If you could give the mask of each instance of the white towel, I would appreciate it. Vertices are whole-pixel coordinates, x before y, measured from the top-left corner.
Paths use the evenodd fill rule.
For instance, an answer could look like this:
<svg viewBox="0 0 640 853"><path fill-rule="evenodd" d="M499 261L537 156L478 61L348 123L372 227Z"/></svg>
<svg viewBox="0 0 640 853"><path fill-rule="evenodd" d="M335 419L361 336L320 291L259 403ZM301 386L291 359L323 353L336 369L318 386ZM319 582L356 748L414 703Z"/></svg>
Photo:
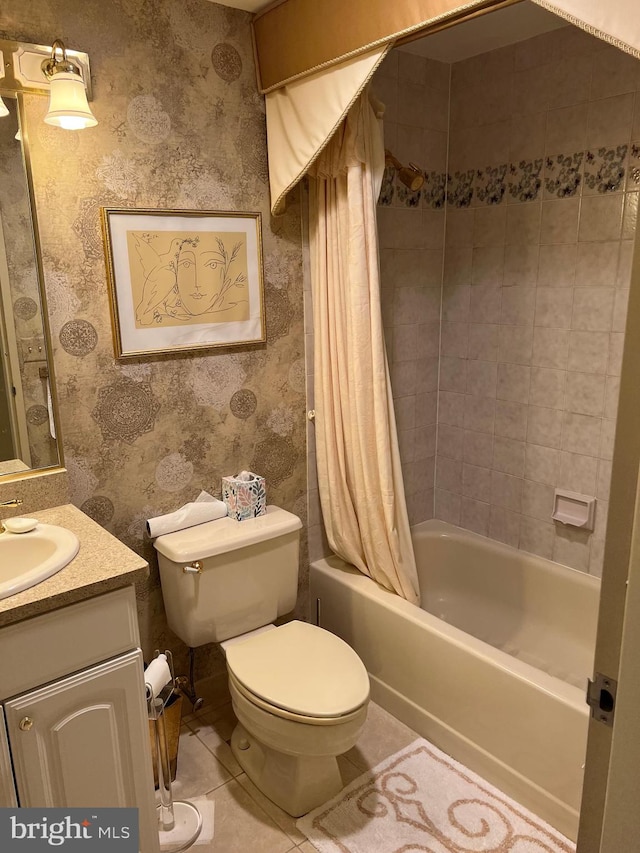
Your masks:
<svg viewBox="0 0 640 853"><path fill-rule="evenodd" d="M203 523L219 519L227 515L227 508L224 502L203 491L194 502L188 503L175 512L152 518L147 520L147 531L150 538L155 538L161 535L183 529Z"/></svg>

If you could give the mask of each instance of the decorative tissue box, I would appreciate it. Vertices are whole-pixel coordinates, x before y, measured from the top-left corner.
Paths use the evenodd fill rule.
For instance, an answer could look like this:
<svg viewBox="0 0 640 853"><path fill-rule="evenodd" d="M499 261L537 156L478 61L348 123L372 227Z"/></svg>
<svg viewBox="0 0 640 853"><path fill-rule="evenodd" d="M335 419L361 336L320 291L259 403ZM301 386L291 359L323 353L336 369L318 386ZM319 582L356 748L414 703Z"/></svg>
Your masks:
<svg viewBox="0 0 640 853"><path fill-rule="evenodd" d="M222 498L227 507L228 516L238 521L256 517L266 513L266 491L264 478L252 472L243 471L235 476L222 478Z"/></svg>

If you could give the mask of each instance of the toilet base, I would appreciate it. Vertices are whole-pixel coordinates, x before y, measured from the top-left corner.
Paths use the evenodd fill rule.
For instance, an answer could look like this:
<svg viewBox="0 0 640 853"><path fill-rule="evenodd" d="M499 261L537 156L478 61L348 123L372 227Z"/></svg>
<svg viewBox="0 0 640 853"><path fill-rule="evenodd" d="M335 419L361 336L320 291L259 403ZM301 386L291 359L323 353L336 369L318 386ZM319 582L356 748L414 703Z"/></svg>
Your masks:
<svg viewBox="0 0 640 853"><path fill-rule="evenodd" d="M277 751L263 744L247 731L239 722L232 734L231 745L234 756L251 781L273 802L293 817L299 817L330 799L342 790L343 786L336 758L332 756L294 756Z"/></svg>

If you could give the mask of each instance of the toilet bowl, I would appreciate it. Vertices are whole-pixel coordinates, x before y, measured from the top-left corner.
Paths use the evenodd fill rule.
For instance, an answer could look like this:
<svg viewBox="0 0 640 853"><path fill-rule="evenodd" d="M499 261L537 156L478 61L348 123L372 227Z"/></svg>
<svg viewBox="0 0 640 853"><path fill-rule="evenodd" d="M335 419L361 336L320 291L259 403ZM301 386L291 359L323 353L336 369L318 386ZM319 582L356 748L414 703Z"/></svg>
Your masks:
<svg viewBox="0 0 640 853"><path fill-rule="evenodd" d="M226 649L229 686L234 710L239 722L232 735L231 746L238 763L261 791L290 815L298 817L334 796L343 788L336 757L355 745L366 719L369 696L369 679L363 664L354 651L338 637L314 625L293 621L270 631L233 644Z"/></svg>
<svg viewBox="0 0 640 853"><path fill-rule="evenodd" d="M317 626L294 620L276 627L271 623L292 611L297 594L300 519L284 510L269 505L266 515L238 522L228 517L162 536L155 540L168 625L191 649L206 643L220 642L226 656L231 698L238 722L230 743L239 765L262 792L291 816L300 816L334 796L343 788L336 757L354 747L366 719L370 683L363 662L345 641Z"/></svg>

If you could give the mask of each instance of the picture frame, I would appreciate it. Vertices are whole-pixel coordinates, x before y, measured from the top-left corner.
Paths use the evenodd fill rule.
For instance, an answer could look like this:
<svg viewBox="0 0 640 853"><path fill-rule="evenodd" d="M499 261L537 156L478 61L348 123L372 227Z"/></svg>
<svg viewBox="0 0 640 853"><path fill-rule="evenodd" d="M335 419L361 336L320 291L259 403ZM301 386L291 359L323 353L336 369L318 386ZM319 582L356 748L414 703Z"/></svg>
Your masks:
<svg viewBox="0 0 640 853"><path fill-rule="evenodd" d="M257 344L266 341L264 304L261 213L255 212L101 208L101 213L115 353L117 359Z"/></svg>

